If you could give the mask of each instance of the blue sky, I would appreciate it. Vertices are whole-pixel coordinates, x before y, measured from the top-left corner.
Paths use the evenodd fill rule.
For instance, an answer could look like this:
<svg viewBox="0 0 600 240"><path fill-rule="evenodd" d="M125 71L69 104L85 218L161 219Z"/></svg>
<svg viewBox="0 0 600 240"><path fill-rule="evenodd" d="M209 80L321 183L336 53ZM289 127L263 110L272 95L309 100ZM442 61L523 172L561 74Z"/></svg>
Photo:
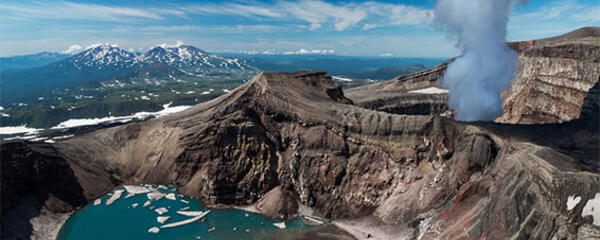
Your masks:
<svg viewBox="0 0 600 240"><path fill-rule="evenodd" d="M75 52L93 43L107 43L116 44L127 50L144 51L151 47L162 43L173 44L179 41L213 52L274 52L278 53L325 52L329 54L366 56L391 55L399 57L449 57L458 54L452 41L432 27L434 0L378 1L336 1L314 0L286 1L190 1L124 0L43 1L2 0L0 4L0 56L26 54L44 51ZM524 40L554 36L584 26L600 26L600 0L529 0L527 4L513 6L508 27L508 40Z"/></svg>

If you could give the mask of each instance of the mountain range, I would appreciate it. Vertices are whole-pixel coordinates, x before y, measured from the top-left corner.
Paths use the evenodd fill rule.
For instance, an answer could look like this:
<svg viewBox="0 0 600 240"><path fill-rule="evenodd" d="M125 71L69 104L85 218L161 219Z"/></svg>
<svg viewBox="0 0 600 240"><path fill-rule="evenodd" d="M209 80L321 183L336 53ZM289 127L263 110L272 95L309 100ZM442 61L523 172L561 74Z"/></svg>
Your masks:
<svg viewBox="0 0 600 240"><path fill-rule="evenodd" d="M43 52L39 53L19 56L5 57L0 58L0 66L2 67L1 71L13 71L28 68L38 67L67 58L72 55L68 54L63 54L55 52Z"/></svg>
<svg viewBox="0 0 600 240"><path fill-rule="evenodd" d="M1 101L7 103L18 101L47 94L49 89L58 89L79 86L96 86L97 82L114 78L132 78L144 73L143 77L151 77L147 71L143 71L144 68L167 69L194 76L201 76L209 74L231 74L241 71L252 71L257 69L245 60L224 57L208 53L193 46L187 45L181 45L174 47L157 46L142 54L132 53L109 44L97 44L75 55L62 59L63 55L48 53L44 54L50 56L43 59L61 59L43 66L20 70L4 71L0 73L2 94Z"/></svg>

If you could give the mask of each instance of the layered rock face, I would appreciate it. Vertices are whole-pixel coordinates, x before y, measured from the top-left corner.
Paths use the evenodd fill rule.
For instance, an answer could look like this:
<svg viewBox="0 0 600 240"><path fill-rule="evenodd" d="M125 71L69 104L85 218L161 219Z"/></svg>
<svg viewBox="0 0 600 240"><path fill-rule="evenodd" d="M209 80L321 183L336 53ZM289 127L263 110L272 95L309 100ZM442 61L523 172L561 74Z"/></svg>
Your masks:
<svg viewBox="0 0 600 240"><path fill-rule="evenodd" d="M519 124L552 123L558 123L577 119L580 115L584 98L589 90L600 79L600 27L589 27L576 30L567 34L552 38L509 43L510 47L519 52L519 67L510 88L502 94L503 102L503 115L497 118L496 122ZM434 99L429 95L409 93L411 90L422 89L430 87L439 87L438 82L442 77L450 60L432 68L416 73L403 76L391 80L346 90L348 97L361 106L371 109L402 114L439 114L448 110L445 93ZM422 110L417 112L413 111L415 107Z"/></svg>
<svg viewBox="0 0 600 240"><path fill-rule="evenodd" d="M526 131L529 127L480 123L476 125L460 123L433 115L400 115L362 108L346 98L339 85L323 72L262 73L230 93L182 112L162 118L100 130L50 145L44 144L24 151L23 145L1 148L2 156L15 156L9 161L3 157L2 177L7 174L5 164L18 165L18 159L28 162L37 156L57 156L50 168L33 170L36 175L45 176L51 169L68 167L77 181L46 177L47 184L64 184L67 189L80 189L67 195L56 194L57 198L76 208L84 203L68 200L82 195L88 201L104 194L116 185L140 183L176 184L184 195L200 198L205 203L212 206L257 204L259 210L272 217L289 218L295 214L299 203L314 209L318 215L332 219L350 219L369 218L376 227L391 226L395 229L409 229L403 232L386 232L390 238L451 239L544 239L548 238L573 239L594 233L600 226L593 225L593 216L582 216L583 209L600 191L600 172L579 162L580 158L594 157L600 150L596 128L583 124L552 126L539 126L533 131ZM13 193L11 198L3 201L3 213L33 191L5 188L3 183L2 194ZM561 134L561 141L575 141L582 133L590 136L583 145L546 142L538 140L554 134ZM15 182L31 175L29 170L8 175L7 181ZM571 207L570 196L580 197L580 202ZM38 200L45 203L46 198L43 194ZM40 149L56 149L49 153Z"/></svg>
<svg viewBox="0 0 600 240"><path fill-rule="evenodd" d="M554 123L572 120L579 117L584 98L591 87L598 82L600 75L600 28L584 28L555 38L513 43L512 47L519 50L519 68L511 88L503 94L504 101L503 108L504 114L496 120L499 122L512 123Z"/></svg>

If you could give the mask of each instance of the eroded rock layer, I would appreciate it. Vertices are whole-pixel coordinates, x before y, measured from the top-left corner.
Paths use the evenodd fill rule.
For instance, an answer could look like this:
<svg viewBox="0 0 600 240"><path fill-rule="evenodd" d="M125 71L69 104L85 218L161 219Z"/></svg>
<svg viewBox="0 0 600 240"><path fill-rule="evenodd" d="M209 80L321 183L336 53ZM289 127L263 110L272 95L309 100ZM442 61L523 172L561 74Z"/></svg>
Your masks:
<svg viewBox="0 0 600 240"><path fill-rule="evenodd" d="M510 88L502 94L503 102L503 115L497 118L497 122L518 124L557 123L568 121L579 118L584 98L589 90L600 78L600 28L596 27L583 28L554 38L509 43L510 47L519 52L519 66ZM438 80L442 79L447 66L453 60L449 60L435 67L416 73L398 77L391 80L346 90L348 97L358 105L371 109L402 114L441 114L448 110L447 103L445 95L433 98L424 94L415 94L410 91L432 87L439 87ZM425 102L420 98L426 98Z"/></svg>
<svg viewBox="0 0 600 240"><path fill-rule="evenodd" d="M519 239L576 238L581 229L596 229L591 216L582 216L584 205L600 192L600 172L580 162L581 156L594 157L599 149L597 128L582 124L573 124L560 127L540 126L534 131L523 131L529 127L482 123L471 125L432 115L401 115L361 108L344 96L340 86L323 72L262 73L230 93L182 112L157 119L104 129L53 144L24 150L20 146L2 147L2 155L14 156L11 161L3 159L2 175L6 175L5 164L19 165L17 158L29 162L32 156L57 156L53 168L70 168L77 181L63 181L76 196L84 196L87 202L104 194L116 185L140 183L175 184L183 194L200 199L211 206L257 204L260 211L274 217L289 218L297 212L298 203L313 208L317 214L330 219L345 219L372 218L372 224L410 229L402 233L390 233L394 238L449 239L471 238L504 239L513 237ZM576 144L558 145L536 140L557 133L557 129L569 131L560 138L567 141L583 134L591 135L582 146ZM7 199L9 207L31 192L6 188L3 183L2 193L16 193ZM7 175L12 182L31 176L28 170ZM73 195L56 194L58 198L74 207L81 206L84 202L68 201ZM567 209L570 195L580 197L581 203ZM36 175L45 176L50 169L33 168ZM63 180L45 177L49 185ZM3 201L3 213L10 210ZM517 132L509 137L500 133ZM49 153L42 149L56 149ZM44 195L38 201L45 202Z"/></svg>

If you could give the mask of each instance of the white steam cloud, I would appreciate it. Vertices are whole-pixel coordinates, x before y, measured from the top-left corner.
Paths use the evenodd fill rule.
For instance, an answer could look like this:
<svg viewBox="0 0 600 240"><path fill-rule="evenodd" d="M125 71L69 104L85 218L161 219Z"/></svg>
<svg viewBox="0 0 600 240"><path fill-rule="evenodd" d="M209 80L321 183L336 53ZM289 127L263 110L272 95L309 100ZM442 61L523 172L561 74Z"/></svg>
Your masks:
<svg viewBox="0 0 600 240"><path fill-rule="evenodd" d="M492 120L502 113L502 100L500 96L501 92L510 87L518 61L518 55L505 44L506 32L506 26L508 21L510 5L516 0L439 0L435 8L435 15L434 20L437 26L448 32L451 38L456 39L458 48L462 51L461 55L449 64L444 77L441 82L442 86L449 89L449 106L458 112L458 118L463 121Z"/></svg>

